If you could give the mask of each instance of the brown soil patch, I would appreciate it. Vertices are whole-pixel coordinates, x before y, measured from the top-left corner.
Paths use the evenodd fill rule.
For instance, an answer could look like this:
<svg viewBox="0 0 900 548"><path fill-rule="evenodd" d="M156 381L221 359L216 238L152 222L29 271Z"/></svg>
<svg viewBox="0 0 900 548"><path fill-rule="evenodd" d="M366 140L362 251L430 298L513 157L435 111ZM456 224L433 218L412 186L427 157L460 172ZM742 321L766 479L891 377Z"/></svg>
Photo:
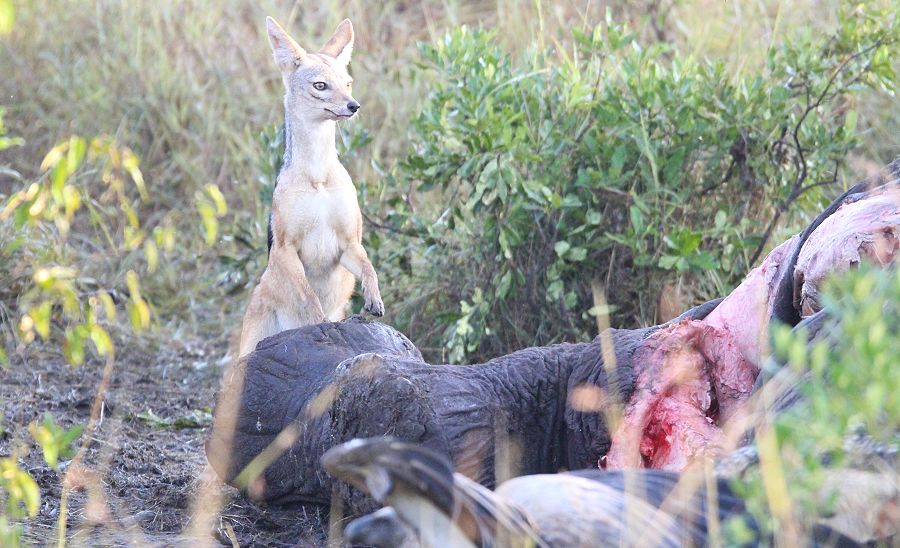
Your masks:
<svg viewBox="0 0 900 548"><path fill-rule="evenodd" d="M201 485L206 462L204 447L213 399L222 367L218 362L220 355L201 347L151 355L134 352L116 361L109 388L103 400L103 418L91 439L84 459L91 474L88 488L73 492L69 502L67 536L71 545L104 546L174 546L231 545L229 528L241 546L319 546L325 544L329 510L313 506L274 507L255 504L228 487L215 487L224 499L224 506L212 521L216 524L200 538L187 538L195 519L190 504ZM0 413L6 432L0 435L0 457L17 452L20 464L36 479L42 493L39 514L25 522L24 541L38 545L56 544L62 473L50 469L44 462L39 448L30 442L26 426L50 411L60 425L87 424L103 368L99 362L72 368L56 355L33 355L26 357L11 355L10 367L0 370ZM199 427L168 427L139 416L150 411L165 422L186 418L199 419Z"/></svg>

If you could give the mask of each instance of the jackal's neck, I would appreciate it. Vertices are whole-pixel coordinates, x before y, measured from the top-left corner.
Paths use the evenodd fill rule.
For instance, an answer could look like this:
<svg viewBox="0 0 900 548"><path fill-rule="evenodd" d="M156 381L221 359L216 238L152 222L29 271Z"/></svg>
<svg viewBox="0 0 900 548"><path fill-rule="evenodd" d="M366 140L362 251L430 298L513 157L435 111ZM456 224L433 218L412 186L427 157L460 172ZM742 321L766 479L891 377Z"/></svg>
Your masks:
<svg viewBox="0 0 900 548"><path fill-rule="evenodd" d="M336 122L328 120L321 120L311 121L296 117L288 113L285 117L285 150L283 166L282 170L289 170L299 176L307 176L312 184L319 184L327 182L328 176L333 164L338 162L335 140L336 132Z"/></svg>

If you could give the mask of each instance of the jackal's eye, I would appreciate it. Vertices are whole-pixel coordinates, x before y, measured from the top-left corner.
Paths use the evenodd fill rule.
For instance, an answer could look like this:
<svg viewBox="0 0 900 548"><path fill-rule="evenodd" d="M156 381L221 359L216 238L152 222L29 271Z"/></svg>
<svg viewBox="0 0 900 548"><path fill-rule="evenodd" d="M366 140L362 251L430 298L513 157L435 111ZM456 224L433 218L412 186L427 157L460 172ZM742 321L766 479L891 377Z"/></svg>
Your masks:
<svg viewBox="0 0 900 548"><path fill-rule="evenodd" d="M313 86L316 90L323 91L328 87L326 83L324 82L317 82L313 83Z"/></svg>

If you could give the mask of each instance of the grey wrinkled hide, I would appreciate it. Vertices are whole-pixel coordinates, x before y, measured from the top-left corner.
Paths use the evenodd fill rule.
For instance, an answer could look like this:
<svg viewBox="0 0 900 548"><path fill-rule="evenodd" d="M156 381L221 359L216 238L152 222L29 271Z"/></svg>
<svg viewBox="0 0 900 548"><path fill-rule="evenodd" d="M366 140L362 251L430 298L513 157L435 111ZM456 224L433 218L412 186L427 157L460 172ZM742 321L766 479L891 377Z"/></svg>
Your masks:
<svg viewBox="0 0 900 548"><path fill-rule="evenodd" d="M488 487L495 485L495 464L511 476L593 467L609 448L610 436L600 412L579 412L568 405L568 394L576 387L590 383L623 402L633 391L632 354L641 341L661 326L635 330L609 330L616 357L615 373L609 379L602 359L600 337L589 343L565 344L525 349L475 366L429 365L406 337L387 325L353 318L341 322L307 326L268 338L227 376L217 404L217 414L224 401L236 404L236 424L231 441L227 422L217 416L207 447L208 460L219 475L228 483L290 424L298 428L298 437L264 472L251 494L266 500L281 502L295 501L326 504L332 501L332 481L320 467L319 458L329 448L355 438L387 435L424 445L451 457L457 470ZM338 485L340 496L353 514L376 508L375 503L344 484ZM689 311L677 319L705 317L720 301L713 301ZM313 401L324 391L321 411L311 412ZM498 434L505 441L494 449ZM496 463L498 453L505 462Z"/></svg>
<svg viewBox="0 0 900 548"><path fill-rule="evenodd" d="M325 323L285 332L263 340L254 352L240 362L225 376L222 389L217 397L215 422L206 446L208 460L221 478L230 481L254 458L273 442L278 434L291 424L299 427L299 438L263 474L264 485L259 495L266 499L323 503L329 501L330 480L319 466L318 458L335 443L330 427L331 417L330 412L314 415L305 413L308 404L333 381L336 366L345 360L366 352L377 350L386 356L421 359L421 354L406 337L391 328L369 329L367 324L356 316L339 324ZM234 429L229 428L229 422L219 409L235 407L236 423Z"/></svg>

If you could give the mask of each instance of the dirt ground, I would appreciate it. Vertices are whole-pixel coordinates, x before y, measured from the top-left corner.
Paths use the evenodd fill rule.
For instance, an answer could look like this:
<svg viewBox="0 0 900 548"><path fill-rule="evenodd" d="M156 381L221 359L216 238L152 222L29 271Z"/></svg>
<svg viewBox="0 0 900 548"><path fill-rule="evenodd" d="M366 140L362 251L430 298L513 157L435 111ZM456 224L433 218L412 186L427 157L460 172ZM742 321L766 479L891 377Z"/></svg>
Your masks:
<svg viewBox="0 0 900 548"><path fill-rule="evenodd" d="M320 546L325 544L329 509L312 506L264 507L240 496L236 491L202 479L206 463L204 447L213 399L222 368L220 357L198 343L197 347L152 353L133 352L115 362L110 384L103 401L102 419L85 453L87 487L74 492L69 500L67 537L71 546L191 546L213 545L268 546ZM50 411L60 425L87 424L103 370L103 363L89 363L73 369L58 356L11 356L10 367L0 370L0 412L6 432L0 435L0 456L7 456L17 449L20 464L32 474L41 489L40 513L25 523L24 541L36 545L56 544L62 474L45 465L38 446L27 447L27 425ZM211 485L225 500L208 531L189 537L187 533L199 520L191 502L202 485ZM216 511L200 504L201 511ZM63 461L63 470L71 461ZM169 424L179 419L179 426Z"/></svg>

